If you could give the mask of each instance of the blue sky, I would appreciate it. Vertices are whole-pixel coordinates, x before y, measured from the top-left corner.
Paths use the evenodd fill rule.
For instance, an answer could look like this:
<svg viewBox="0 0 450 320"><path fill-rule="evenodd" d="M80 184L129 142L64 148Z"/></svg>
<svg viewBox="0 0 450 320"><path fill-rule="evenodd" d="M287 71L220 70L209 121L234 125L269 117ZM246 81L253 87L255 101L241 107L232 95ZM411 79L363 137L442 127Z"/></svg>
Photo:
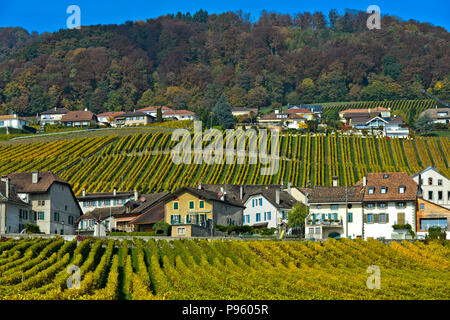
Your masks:
<svg viewBox="0 0 450 320"><path fill-rule="evenodd" d="M119 24L129 20L143 20L160 16L168 13L187 12L193 13L201 8L211 13L219 13L227 11L233 11L241 9L245 12L249 12L252 18L256 20L262 9L283 13L308 12L321 11L328 14L329 10L335 8L341 13L347 8L365 11L369 5L379 5L382 14L392 14L406 20L412 19L433 24L450 30L450 0L429 0L425 1L413 0L408 1L368 0L335 1L323 0L304 1L298 0L229 0L225 1L207 0L165 0L160 1L144 0L137 1L133 0L126 1L120 0L63 0L53 1L19 0L1 0L0 11L0 27L13 26L19 26L31 31L36 31L40 33L46 31L56 31L62 28L66 28L66 21L69 15L65 9L70 5L75 4L81 8L81 25L109 24L113 23Z"/></svg>

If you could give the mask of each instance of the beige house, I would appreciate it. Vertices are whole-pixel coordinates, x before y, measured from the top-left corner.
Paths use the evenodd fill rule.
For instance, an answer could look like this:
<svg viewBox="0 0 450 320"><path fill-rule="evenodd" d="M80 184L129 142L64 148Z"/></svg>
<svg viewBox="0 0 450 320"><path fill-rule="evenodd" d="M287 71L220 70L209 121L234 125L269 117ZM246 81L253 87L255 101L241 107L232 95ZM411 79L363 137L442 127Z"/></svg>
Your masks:
<svg viewBox="0 0 450 320"><path fill-rule="evenodd" d="M0 183L0 234L13 233L20 233L24 228L26 223L31 223L35 224L35 215L30 204L21 200L16 192L16 188L13 184L12 186L9 178L3 177Z"/></svg>
<svg viewBox="0 0 450 320"><path fill-rule="evenodd" d="M57 107L50 109L41 113L40 119L40 123L43 125L48 124L57 124L61 122L62 118L65 114L69 113L69 110L65 108L55 108Z"/></svg>
<svg viewBox="0 0 450 320"><path fill-rule="evenodd" d="M97 118L95 114L94 115L91 111L86 110L82 111L71 111L61 117L61 123L65 126L69 126L76 127L85 126L96 125L97 123Z"/></svg>
<svg viewBox="0 0 450 320"><path fill-rule="evenodd" d="M112 126L120 127L123 126L131 126L146 125L152 123L155 119L156 118L146 113L138 111L135 112L128 112L114 116L114 119L112 123Z"/></svg>
<svg viewBox="0 0 450 320"><path fill-rule="evenodd" d="M44 172L30 172L12 173L8 175L12 185L15 185L17 194L22 201L31 205L36 214L36 223L39 227L41 232L48 234L74 234L75 228L75 221L82 213L81 209L69 183L50 171Z"/></svg>

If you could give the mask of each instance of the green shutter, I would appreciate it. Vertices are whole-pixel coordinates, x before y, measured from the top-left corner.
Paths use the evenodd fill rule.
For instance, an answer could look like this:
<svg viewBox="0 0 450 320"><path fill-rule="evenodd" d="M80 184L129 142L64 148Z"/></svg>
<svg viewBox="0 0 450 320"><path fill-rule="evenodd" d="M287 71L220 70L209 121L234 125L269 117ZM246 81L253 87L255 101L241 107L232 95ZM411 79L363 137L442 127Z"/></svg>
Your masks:
<svg viewBox="0 0 450 320"><path fill-rule="evenodd" d="M368 215L366 214L364 214L364 223L368 223Z"/></svg>
<svg viewBox="0 0 450 320"><path fill-rule="evenodd" d="M375 223L379 223L379 214L374 214L373 217L373 222Z"/></svg>
<svg viewBox="0 0 450 320"><path fill-rule="evenodd" d="M389 221L389 213L386 213L385 215L386 219L386 223L390 222Z"/></svg>

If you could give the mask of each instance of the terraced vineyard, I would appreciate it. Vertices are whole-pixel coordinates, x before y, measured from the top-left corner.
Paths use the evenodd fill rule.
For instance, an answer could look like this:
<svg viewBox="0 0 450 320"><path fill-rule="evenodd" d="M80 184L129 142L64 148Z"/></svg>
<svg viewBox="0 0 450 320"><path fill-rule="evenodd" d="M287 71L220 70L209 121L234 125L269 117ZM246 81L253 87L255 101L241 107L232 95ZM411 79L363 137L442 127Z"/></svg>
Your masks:
<svg viewBox="0 0 450 320"><path fill-rule="evenodd" d="M87 239L77 244L76 240L65 242L61 239L35 239L11 240L0 243L0 299L16 300L21 299L185 299L407 299L449 299L450 290L450 242L428 244L407 242L386 244L373 240L330 239L322 244L318 242L272 241L172 240L127 241ZM369 276L367 268L374 265L380 268L380 289L369 289L367 285ZM72 266L79 266L79 284L67 271Z"/></svg>
<svg viewBox="0 0 450 320"><path fill-rule="evenodd" d="M378 107L389 108L393 111L401 115L405 115L409 113L411 109L415 109L417 115L427 109L432 108L436 105L435 101L431 99L419 100L405 100L400 100L378 101L367 101L351 102L327 103L323 104L324 111L330 109L340 111L351 108L374 108ZM319 102L318 105L322 105Z"/></svg>
<svg viewBox="0 0 450 320"><path fill-rule="evenodd" d="M342 135L308 135L302 136L291 133L279 136L279 169L276 175L262 175L260 170L267 166L261 163L251 164L247 153L244 163L238 163L235 154L233 164L208 162L175 165L172 161L170 151L179 142L171 141L171 133L158 131L116 136L95 137L0 146L0 174L37 170L50 170L58 174L71 184L76 194L80 194L83 188L88 192L112 191L115 186L121 191L137 189L146 193L173 190L182 186L195 186L199 183L262 184L286 184L290 182L295 186L306 186L309 180L313 185L331 185L333 176L338 175L340 185L350 185L360 180L367 172L402 171L412 174L433 164L445 175L449 178L450 139L443 137L417 137L413 139L387 139L370 136L366 137ZM245 142L246 152L250 149L243 133L234 139L235 150L240 142ZM267 144L269 156L271 151L271 137L269 133ZM203 146L209 143L204 136ZM192 146L196 143L192 138Z"/></svg>

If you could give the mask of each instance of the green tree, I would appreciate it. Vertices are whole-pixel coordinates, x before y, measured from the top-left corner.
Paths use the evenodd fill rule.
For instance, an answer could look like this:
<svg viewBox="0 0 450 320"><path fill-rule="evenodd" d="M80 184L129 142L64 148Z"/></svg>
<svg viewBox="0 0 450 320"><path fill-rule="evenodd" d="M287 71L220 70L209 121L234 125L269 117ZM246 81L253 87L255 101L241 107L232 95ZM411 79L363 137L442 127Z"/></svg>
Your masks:
<svg viewBox="0 0 450 320"><path fill-rule="evenodd" d="M308 207L300 203L296 203L292 208L292 209L287 212L287 216L288 222L289 227L304 227L305 223L305 220L308 215Z"/></svg>
<svg viewBox="0 0 450 320"><path fill-rule="evenodd" d="M157 108L156 121L160 123L163 122L162 113L161 107L159 107Z"/></svg>
<svg viewBox="0 0 450 320"><path fill-rule="evenodd" d="M233 117L230 105L227 102L224 94L222 94L218 101L213 110L213 114L217 119L219 125L226 129L230 129L234 128L235 118Z"/></svg>
<svg viewBox="0 0 450 320"><path fill-rule="evenodd" d="M432 130L433 124L430 117L426 114L425 114L417 120L415 126L415 130L420 133L426 134L430 132Z"/></svg>

